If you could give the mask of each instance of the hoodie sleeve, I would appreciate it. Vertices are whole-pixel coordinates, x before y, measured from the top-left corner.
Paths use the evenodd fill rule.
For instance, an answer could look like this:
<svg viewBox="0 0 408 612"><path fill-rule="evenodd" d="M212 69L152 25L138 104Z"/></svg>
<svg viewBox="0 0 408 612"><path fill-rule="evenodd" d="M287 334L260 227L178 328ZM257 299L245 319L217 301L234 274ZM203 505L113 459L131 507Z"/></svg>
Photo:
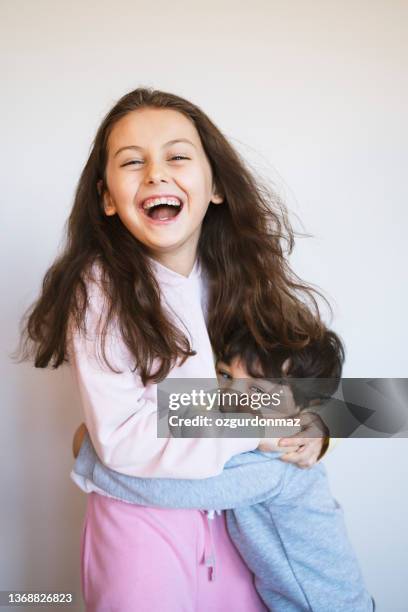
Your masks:
<svg viewBox="0 0 408 612"><path fill-rule="evenodd" d="M225 464L233 455L256 449L260 438L157 438L157 387L154 383L144 387L137 370L132 371L133 360L116 327L112 326L106 337L106 355L109 362L119 373L111 371L101 358L100 344L103 315L106 305L103 293L97 282L88 284L88 305L85 320L85 332L69 326L68 347L69 361L78 386L86 425L93 445L102 463L115 471L132 476L143 477L195 479L206 478L220 474Z"/></svg>

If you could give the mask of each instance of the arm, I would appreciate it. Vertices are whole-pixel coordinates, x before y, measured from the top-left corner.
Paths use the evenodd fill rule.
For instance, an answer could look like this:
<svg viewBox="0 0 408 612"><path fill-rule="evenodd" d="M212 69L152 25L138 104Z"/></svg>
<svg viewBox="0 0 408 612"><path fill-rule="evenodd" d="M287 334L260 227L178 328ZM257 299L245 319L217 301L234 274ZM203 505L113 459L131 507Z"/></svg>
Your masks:
<svg viewBox="0 0 408 612"><path fill-rule="evenodd" d="M244 452L231 458L226 464L221 474L212 477L199 479L149 478L140 478L119 473L106 467L99 459L86 432L86 428L83 424L76 434L78 441L81 434L83 439L74 468L75 475L85 478L109 495L127 502L141 505L171 508L200 509L211 508L221 510L249 506L275 497L281 490L284 474L287 468L283 463L277 460L279 453Z"/></svg>
<svg viewBox="0 0 408 612"><path fill-rule="evenodd" d="M97 347L104 302L102 291L96 282L89 286L89 296L86 320L86 334L72 329L69 339L69 353L74 375L77 381L82 402L85 420L93 446L102 462L111 469L130 476L149 477L186 478L197 479L210 477L221 473L225 464L233 455L255 449L260 441L256 438L157 438L157 388L154 384L144 387L137 372L131 372L132 359L116 328L112 328L106 338L106 354L109 362L122 373L114 373L98 358Z"/></svg>

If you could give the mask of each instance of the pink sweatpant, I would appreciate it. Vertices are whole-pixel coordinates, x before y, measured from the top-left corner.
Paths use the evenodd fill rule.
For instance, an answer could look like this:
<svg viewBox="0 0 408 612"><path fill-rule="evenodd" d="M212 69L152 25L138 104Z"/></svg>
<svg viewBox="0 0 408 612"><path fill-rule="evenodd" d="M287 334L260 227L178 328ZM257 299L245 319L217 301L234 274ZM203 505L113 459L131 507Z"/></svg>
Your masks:
<svg viewBox="0 0 408 612"><path fill-rule="evenodd" d="M94 493L88 494L87 506L81 541L81 576L82 590L87 612L223 612L228 609L237 612L263 612L267 610L255 590L253 577L231 540L226 529L224 512L210 520L201 510L163 509L135 505ZM215 558L214 572L205 563Z"/></svg>

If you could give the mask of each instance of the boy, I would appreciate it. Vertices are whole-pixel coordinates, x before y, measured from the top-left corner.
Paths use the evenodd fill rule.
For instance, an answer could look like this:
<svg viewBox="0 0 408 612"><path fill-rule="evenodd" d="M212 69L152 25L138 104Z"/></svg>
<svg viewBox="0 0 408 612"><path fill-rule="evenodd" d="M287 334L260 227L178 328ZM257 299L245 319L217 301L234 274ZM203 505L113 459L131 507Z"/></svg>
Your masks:
<svg viewBox="0 0 408 612"><path fill-rule="evenodd" d="M280 460L280 451L270 451L270 440L265 439L266 452L259 450L243 453L230 458L220 475L210 478L194 480L136 478L114 472L99 462L84 425L75 434L74 454L81 448L71 477L85 489L91 483L92 487L124 501L143 505L176 508L215 508L225 510L229 535L255 577L255 586L268 609L283 612L311 611L316 612L371 612L374 608L373 600L365 588L359 566L347 536L342 509L330 493L325 468L320 462L306 470L301 470L295 465ZM298 388L289 378L323 378L322 395L326 397L336 390L344 358L341 342L333 332L327 331L321 341L290 354L275 349L261 354L252 336L244 330L239 330L229 341L217 362L217 372L220 382L239 380L248 392L272 390L270 378L290 375L285 381L292 392L284 410L287 414L300 413L306 416L307 407L318 400L315 392L307 390L307 385ZM215 553L210 545L205 561L215 579ZM318 438L302 438L304 448L315 442L322 443ZM211 521L214 511L207 511L208 527L211 542Z"/></svg>

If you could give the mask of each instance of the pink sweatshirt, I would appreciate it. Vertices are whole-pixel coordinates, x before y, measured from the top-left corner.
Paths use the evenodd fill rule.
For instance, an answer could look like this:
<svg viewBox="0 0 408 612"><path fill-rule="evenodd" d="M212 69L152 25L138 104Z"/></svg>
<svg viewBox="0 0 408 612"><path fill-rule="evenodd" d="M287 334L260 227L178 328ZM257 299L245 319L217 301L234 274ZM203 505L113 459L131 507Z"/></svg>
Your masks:
<svg viewBox="0 0 408 612"><path fill-rule="evenodd" d="M110 468L121 473L137 477L206 478L219 474L228 460L235 454L255 449L259 443L259 438L157 438L157 384L143 385L137 370L131 371L133 361L119 333L117 325L113 324L107 342L107 357L114 367L124 371L119 374L113 372L97 360L97 342L99 317L104 308L104 295L98 282L88 281L89 303L86 319L86 336L75 331L71 336L68 349L73 372L78 384L83 408L85 422L95 449L101 461ZM197 355L188 358L183 365L174 367L169 373L168 378L216 378L213 354L208 335L205 318L207 296L204 276L197 260L189 276L185 277L154 260L150 259L162 292L162 304L173 320L188 336ZM97 267L92 268L97 278Z"/></svg>

